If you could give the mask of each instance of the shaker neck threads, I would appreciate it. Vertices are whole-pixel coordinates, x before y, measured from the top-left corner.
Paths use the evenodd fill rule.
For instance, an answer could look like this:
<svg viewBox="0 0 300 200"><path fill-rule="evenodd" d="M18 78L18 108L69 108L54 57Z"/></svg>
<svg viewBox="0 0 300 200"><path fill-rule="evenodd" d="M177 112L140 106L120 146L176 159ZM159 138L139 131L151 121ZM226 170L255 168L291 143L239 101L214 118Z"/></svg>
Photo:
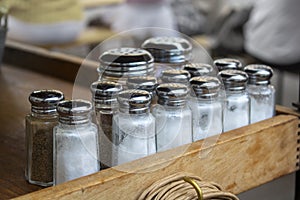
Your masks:
<svg viewBox="0 0 300 200"><path fill-rule="evenodd" d="M224 70L218 73L223 82L225 87L226 91L235 92L240 92L245 91L247 82L248 80L248 76L245 72L238 70Z"/></svg>
<svg viewBox="0 0 300 200"><path fill-rule="evenodd" d="M156 88L156 92L158 97L158 104L162 105L173 106L182 106L186 105L186 99L189 92L189 90L187 86L183 84L175 83L163 83L165 84L161 84Z"/></svg>
<svg viewBox="0 0 300 200"><path fill-rule="evenodd" d="M31 110L33 114L38 114L45 115L49 114L50 115L57 114L56 109L56 105L61 101L65 98L64 97L63 93L57 90L38 90L33 92L32 92L29 97L29 100L31 104Z"/></svg>
<svg viewBox="0 0 300 200"><path fill-rule="evenodd" d="M118 93L122 90L122 86L121 84L109 81L97 81L91 84L91 90L93 94L93 99L94 105L96 109L111 109L115 107L117 107L117 99Z"/></svg>
<svg viewBox="0 0 300 200"><path fill-rule="evenodd" d="M211 65L202 63L188 63L183 66L183 70L185 70L189 72L192 78L195 77L209 75L213 72L213 67Z"/></svg>
<svg viewBox="0 0 300 200"><path fill-rule="evenodd" d="M148 51L142 49L134 48L130 48L124 47L122 48L112 49L103 53L99 58L100 65L97 70L99 75L99 80L109 80L118 82L119 79L123 77L124 78L135 76L150 75L153 71L153 64L154 60L152 56ZM127 83L122 83L125 84Z"/></svg>
<svg viewBox="0 0 300 200"><path fill-rule="evenodd" d="M268 85L270 84L270 80L273 75L273 71L271 67L265 65L257 64L253 64L245 67L244 71L248 74L249 78L249 80L248 84L251 85Z"/></svg>
<svg viewBox="0 0 300 200"><path fill-rule="evenodd" d="M148 113L150 109L151 97L150 93L144 90L141 90L132 89L128 90L125 90L120 92L118 97L119 107L120 112L124 113L137 114Z"/></svg>
<svg viewBox="0 0 300 200"><path fill-rule="evenodd" d="M190 75L188 71L184 70L178 70L172 69L170 70L166 70L162 72L162 74L161 79L163 83L179 83L187 85L189 84L189 80L191 76Z"/></svg>
<svg viewBox="0 0 300 200"><path fill-rule="evenodd" d="M151 53L157 63L169 63L178 64L187 62L191 57L192 46L190 42L187 40L183 38L177 37L154 37L147 40L142 44L142 48L145 49Z"/></svg>
<svg viewBox="0 0 300 200"><path fill-rule="evenodd" d="M90 117L92 108L92 104L88 101L82 100L67 100L60 102L57 106L57 111L59 115L59 122L63 124L70 125L75 125L86 124L90 122Z"/></svg>
<svg viewBox="0 0 300 200"><path fill-rule="evenodd" d="M218 59L214 61L214 65L216 66L219 71L219 72L225 70L231 69L238 70L242 70L242 64L239 60L230 58L221 58L223 59Z"/></svg>
<svg viewBox="0 0 300 200"><path fill-rule="evenodd" d="M195 77L190 80L190 84L192 89L191 96L203 99L207 99L207 100L216 98L218 96L220 89L220 82L217 77L203 76L201 77Z"/></svg>

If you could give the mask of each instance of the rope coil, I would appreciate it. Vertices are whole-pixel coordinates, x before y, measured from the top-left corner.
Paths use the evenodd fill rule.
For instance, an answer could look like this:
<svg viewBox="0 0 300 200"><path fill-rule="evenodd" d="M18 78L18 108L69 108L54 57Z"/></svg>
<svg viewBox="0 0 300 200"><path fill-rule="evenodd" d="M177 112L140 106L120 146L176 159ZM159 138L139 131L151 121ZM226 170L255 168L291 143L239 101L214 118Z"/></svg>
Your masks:
<svg viewBox="0 0 300 200"><path fill-rule="evenodd" d="M223 191L221 187L217 184L212 182L207 182L203 181L198 177L190 174L184 173L178 173L155 182L149 187L139 196L138 200L175 200L173 199L180 200L240 200L235 195L228 192Z"/></svg>

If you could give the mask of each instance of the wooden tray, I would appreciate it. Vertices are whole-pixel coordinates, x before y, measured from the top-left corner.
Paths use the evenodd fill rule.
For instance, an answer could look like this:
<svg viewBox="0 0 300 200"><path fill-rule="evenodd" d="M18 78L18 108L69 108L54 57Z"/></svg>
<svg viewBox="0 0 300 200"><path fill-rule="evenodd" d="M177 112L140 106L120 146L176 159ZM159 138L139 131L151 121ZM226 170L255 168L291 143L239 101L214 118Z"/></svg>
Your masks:
<svg viewBox="0 0 300 200"><path fill-rule="evenodd" d="M5 180L1 178L3 188L0 194L15 193L9 197L17 197L21 199L34 199L55 198L72 199L76 198L89 199L134 199L153 182L171 174L183 171L192 173L201 177L205 180L217 182L233 193L238 194L295 171L299 169L299 113L284 107L277 106L278 115L270 119L221 134L219 138L211 138L199 141L147 157L84 177L62 184L30 193L39 187L30 188L24 183L20 183L20 179L24 182L24 176L17 175ZM21 124L25 114L30 109L27 100L29 90L35 89L37 83L43 81L47 87L64 88L70 97L72 89L72 84L52 77L21 69L5 67L0 74L1 89L2 93L1 98L1 111L9 111L10 120L14 118L14 124ZM20 62L20 52L24 61L22 67L37 71L41 70L45 73L52 72L53 68L42 69L38 68L38 63L54 62L67 67L71 75L69 80L73 79L80 64L80 59L70 59L44 50L41 52L26 48L21 51L15 45L11 45L9 50L5 57L11 64ZM18 158L24 159L24 147L19 147L24 139L24 126L19 125L12 128L4 128L1 134L2 148L8 156L1 163L6 163L13 168L18 164L17 170L23 170ZM8 120L7 116L0 117L1 123L6 126ZM23 197L15 194L24 194L24 192L16 192L23 186L27 188ZM26 60L26 56L30 55L34 61ZM13 173L6 167L7 171L0 173ZM14 185L19 184L11 189L8 184ZM54 72L49 75L56 76ZM16 156L15 160L12 156ZM10 163L13 159L14 163Z"/></svg>

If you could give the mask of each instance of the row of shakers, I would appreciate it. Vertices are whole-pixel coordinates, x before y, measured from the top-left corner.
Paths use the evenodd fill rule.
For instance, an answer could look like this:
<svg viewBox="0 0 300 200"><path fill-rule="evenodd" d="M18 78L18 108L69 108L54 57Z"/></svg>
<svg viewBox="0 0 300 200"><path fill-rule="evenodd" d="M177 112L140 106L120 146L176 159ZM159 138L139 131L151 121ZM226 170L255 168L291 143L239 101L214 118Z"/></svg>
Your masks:
<svg viewBox="0 0 300 200"><path fill-rule="evenodd" d="M127 162L161 151L192 142L268 118L274 116L274 88L269 84L273 73L270 67L263 65L249 65L243 68L240 62L234 59L219 59L214 61L214 68L212 65L193 62L192 45L185 38L167 37L157 37L146 40L139 49L126 47L108 50L99 57L100 65L97 70L99 75L99 79L91 84L92 97L92 103L85 100L64 100L64 94L57 90L42 90L32 92L29 97L31 104L31 112L26 118L26 138L27 160L25 173L27 180L31 183L44 186L60 183L93 173L102 169ZM92 122L90 114L95 111L97 125Z"/></svg>

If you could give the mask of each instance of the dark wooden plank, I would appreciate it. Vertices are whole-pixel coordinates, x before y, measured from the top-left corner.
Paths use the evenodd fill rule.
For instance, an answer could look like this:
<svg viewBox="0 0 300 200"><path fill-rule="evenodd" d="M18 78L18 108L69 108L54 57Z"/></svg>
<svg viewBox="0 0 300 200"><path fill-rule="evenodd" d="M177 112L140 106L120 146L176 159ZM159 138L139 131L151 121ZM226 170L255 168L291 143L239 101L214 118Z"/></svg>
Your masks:
<svg viewBox="0 0 300 200"><path fill-rule="evenodd" d="M76 79L78 71L81 70L80 72L81 74L86 73L90 75L92 80L97 79L97 74L96 69L99 63L92 61L85 61L82 58L74 56L52 51L42 48L30 45L7 40L6 42L4 54L3 59L3 63L4 63L38 72L44 74L55 77L72 82Z"/></svg>
<svg viewBox="0 0 300 200"><path fill-rule="evenodd" d="M0 98L0 126L1 124L0 134L0 199L6 199L15 197L35 191L40 189L42 187L35 186L27 183L24 176L25 158L25 147L24 143L25 133L25 124L24 119L26 114L30 112L30 105L28 101L28 96L34 89L58 89L64 92L69 99L72 94L72 83L48 76L14 67L1 66L0 77L0 89L1 93Z"/></svg>

